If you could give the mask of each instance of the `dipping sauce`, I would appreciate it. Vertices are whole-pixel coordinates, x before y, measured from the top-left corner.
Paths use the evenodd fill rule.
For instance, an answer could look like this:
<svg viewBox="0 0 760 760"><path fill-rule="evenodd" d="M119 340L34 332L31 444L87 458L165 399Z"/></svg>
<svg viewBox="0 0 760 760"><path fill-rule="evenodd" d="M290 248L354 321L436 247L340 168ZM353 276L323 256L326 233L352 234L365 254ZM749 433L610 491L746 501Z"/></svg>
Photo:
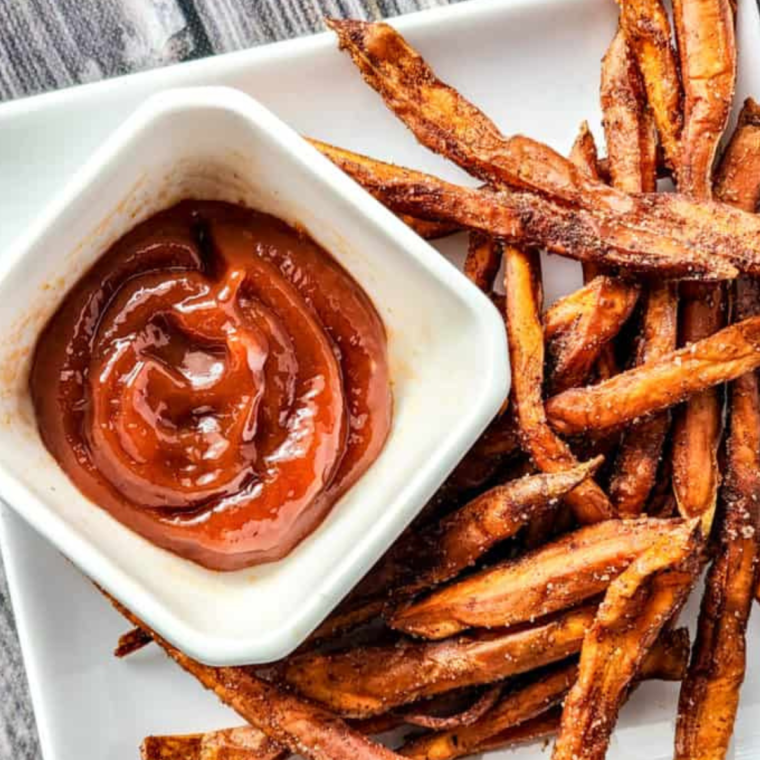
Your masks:
<svg viewBox="0 0 760 760"><path fill-rule="evenodd" d="M312 239L272 216L226 203L186 201L143 222L117 241L71 290L42 333L35 350L30 385L39 428L46 446L78 488L90 499L155 544L212 569L231 570L282 558L319 524L339 497L358 480L380 453L390 429L392 406L384 325L369 298L348 273Z"/></svg>

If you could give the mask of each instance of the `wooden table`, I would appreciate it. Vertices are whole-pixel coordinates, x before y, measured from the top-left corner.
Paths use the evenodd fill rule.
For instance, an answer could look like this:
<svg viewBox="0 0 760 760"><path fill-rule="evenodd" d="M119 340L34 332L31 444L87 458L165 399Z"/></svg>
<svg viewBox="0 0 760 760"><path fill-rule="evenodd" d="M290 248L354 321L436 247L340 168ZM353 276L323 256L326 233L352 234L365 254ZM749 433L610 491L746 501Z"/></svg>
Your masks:
<svg viewBox="0 0 760 760"><path fill-rule="evenodd" d="M321 31L323 16L377 19L449 3L456 0L0 0L0 100L7 100L108 77ZM0 562L0 759L33 760L41 757L3 570Z"/></svg>

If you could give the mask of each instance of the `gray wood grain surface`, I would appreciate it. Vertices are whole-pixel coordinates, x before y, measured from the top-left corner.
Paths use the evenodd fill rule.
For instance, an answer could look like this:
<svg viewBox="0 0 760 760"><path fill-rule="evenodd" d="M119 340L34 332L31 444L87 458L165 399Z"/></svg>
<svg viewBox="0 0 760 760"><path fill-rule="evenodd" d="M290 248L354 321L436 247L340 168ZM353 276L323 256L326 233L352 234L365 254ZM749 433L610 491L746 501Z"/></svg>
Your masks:
<svg viewBox="0 0 760 760"><path fill-rule="evenodd" d="M456 0L0 0L0 100L8 100L90 81L320 31L323 15L376 19L445 4ZM0 562L0 760L37 760L41 758L5 577Z"/></svg>

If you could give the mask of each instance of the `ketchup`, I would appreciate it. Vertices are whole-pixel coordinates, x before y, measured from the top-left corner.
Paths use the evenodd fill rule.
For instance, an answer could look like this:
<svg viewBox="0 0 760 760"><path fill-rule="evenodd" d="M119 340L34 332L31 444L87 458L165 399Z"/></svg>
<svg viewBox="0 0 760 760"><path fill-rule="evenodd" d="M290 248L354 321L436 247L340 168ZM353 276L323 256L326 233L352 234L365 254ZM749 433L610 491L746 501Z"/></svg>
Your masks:
<svg viewBox="0 0 760 760"><path fill-rule="evenodd" d="M232 570L281 558L318 525L336 501L367 470L382 449L390 428L392 407L384 325L367 295L343 268L307 235L268 215L226 203L186 201L143 222L117 241L73 288L43 331L35 350L30 385L39 428L45 445L81 492L127 526L158 545L214 570Z"/></svg>

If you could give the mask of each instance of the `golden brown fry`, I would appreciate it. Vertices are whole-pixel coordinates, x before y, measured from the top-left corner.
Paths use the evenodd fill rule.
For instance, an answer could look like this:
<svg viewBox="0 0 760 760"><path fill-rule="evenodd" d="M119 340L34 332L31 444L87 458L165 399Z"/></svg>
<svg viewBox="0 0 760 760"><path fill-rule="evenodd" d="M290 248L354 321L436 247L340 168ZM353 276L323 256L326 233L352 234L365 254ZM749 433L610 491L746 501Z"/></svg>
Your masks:
<svg viewBox="0 0 760 760"><path fill-rule="evenodd" d="M513 536L522 528L548 511L553 511L558 501L597 470L602 460L598 458L570 469L552 474L531 475L492 488L441 520L412 532L408 532L394 544L373 570L370 576L357 587L357 594L366 599L374 594L390 591L394 599L403 599L447 581L469 567L497 543Z"/></svg>
<svg viewBox="0 0 760 760"><path fill-rule="evenodd" d="M718 167L715 180L714 195L716 199L751 212L756 211L760 202L760 184L757 179L760 169L760 105L749 97L744 103L738 121L737 127Z"/></svg>
<svg viewBox="0 0 760 760"><path fill-rule="evenodd" d="M625 433L616 458L609 486L610 497L619 515L626 517L632 517L641 514L655 483L665 440L670 424L670 413L665 411L632 427ZM675 284L669 283L650 285L646 293L641 338L635 364L641 366L653 362L675 350L677 337L677 296Z"/></svg>
<svg viewBox="0 0 760 760"><path fill-rule="evenodd" d="M676 738L676 759L681 760L721 760L726 756L733 728L746 666L746 629L757 579L758 553L758 499L760 495L760 400L757 374L753 371L735 380L729 390L729 435L727 443L727 473L721 493L722 514L719 527L717 555L708 573L692 661L681 692ZM755 103L747 102L736 130L722 160L716 185L716 193L749 210L754 210L760 191L760 124ZM736 283L734 309L737 320L760 313L760 286L757 281L740 278Z"/></svg>
<svg viewBox="0 0 760 760"><path fill-rule="evenodd" d="M491 291L501 263L501 245L495 238L477 231L471 231L469 237L468 251L464 264L464 273L478 288L487 293Z"/></svg>
<svg viewBox="0 0 760 760"><path fill-rule="evenodd" d="M452 234L461 230L461 227L455 223L447 221L440 221L416 218L407 214L399 214L399 218L419 235L427 240L435 240Z"/></svg>
<svg viewBox="0 0 760 760"><path fill-rule="evenodd" d="M573 435L588 431L599 431L619 427L638 418L663 410L706 388L732 380L760 366L760 317L753 317L725 328L711 336L644 365L627 371L598 385L566 391L550 399L545 406L550 424L562 434Z"/></svg>
<svg viewBox="0 0 760 760"><path fill-rule="evenodd" d="M347 717L363 717L380 714L399 706L458 688L495 682L561 660L579 650L584 633L593 619L596 607L592 605L563 613L553 619L531 626L493 631L481 631L440 642L401 642L390 646L358 647L343 652L330 654L310 653L291 658L284 664L284 678L298 692Z"/></svg>
<svg viewBox="0 0 760 760"><path fill-rule="evenodd" d="M419 760L450 760L476 752L490 739L543 713L560 703L576 680L578 668L576 663L559 666L547 673L543 672L529 683L505 694L494 708L473 724L458 729L427 734L410 740L399 750L399 754ZM678 681L682 678L688 662L689 648L689 636L687 628L665 631L648 654L642 667L641 679L655 678Z"/></svg>
<svg viewBox="0 0 760 760"><path fill-rule="evenodd" d="M590 376L593 366L611 340L617 335L635 307L640 291L640 285L601 274L570 297L559 301L572 300L575 308L575 318L565 330L556 331L552 323L559 311L563 317L570 309L567 304L556 303L544 316L547 351L550 369L546 385L552 394L583 384Z"/></svg>
<svg viewBox="0 0 760 760"><path fill-rule="evenodd" d="M709 198L712 191L712 168L718 144L727 122L735 87L736 67L736 47L733 15L728 0L674 0L673 9L685 96L684 105L684 124L681 139L681 156L678 181L679 190L699 198Z"/></svg>
<svg viewBox="0 0 760 760"><path fill-rule="evenodd" d="M680 136L682 125L682 95L677 63L671 42L671 29L667 13L661 0L621 0L621 27L639 68L667 162L671 169L676 171L680 164Z"/></svg>
<svg viewBox="0 0 760 760"><path fill-rule="evenodd" d="M583 528L515 560L508 560L474 574L398 611L390 621L392 627L414 635L437 639L474 627L507 626L535 619L578 603L604 591L611 580L660 537L673 531L675 522L642 518L624 522L612 520Z"/></svg>
<svg viewBox="0 0 760 760"><path fill-rule="evenodd" d="M173 660L249 723L263 732L266 736L290 750L311 760L355 760L358 756L366 760L392 760L399 757L392 751L370 740L350 727L339 718L322 708L285 691L253 675L249 669L236 667L212 667L197 662L174 647L149 628L127 609L111 598L111 602L133 625L143 628Z"/></svg>
<svg viewBox="0 0 760 760"><path fill-rule="evenodd" d="M141 760L283 760L288 756L288 752L274 742L258 729L248 726L197 734L178 736L151 736L146 738L141 747Z"/></svg>
<svg viewBox="0 0 760 760"><path fill-rule="evenodd" d="M574 205L563 204L529 193L480 190L455 185L426 174L384 163L348 151L312 141L332 161L394 212L451 222L528 246L544 247L559 254L608 267L621 266L635 271L654 272L665 276L701 279L732 279L740 271L760 273L760 222L754 217L723 205L697 203L673 194L617 198L614 204L615 214L623 214L618 225L611 224L606 211L588 212Z"/></svg>
<svg viewBox="0 0 760 760"><path fill-rule="evenodd" d="M614 187L629 193L654 192L656 188L657 141L654 123L637 66L623 31L619 29L602 62L601 101L611 180Z"/></svg>
<svg viewBox="0 0 760 760"><path fill-rule="evenodd" d="M566 443L556 436L547 424L542 395L544 364L544 336L540 318L540 280L537 270L538 265L537 254L506 245L504 251L507 328L512 377L512 394L523 446L540 469L547 472L554 472L576 466L577 462ZM611 506L603 490L590 478L568 494L565 500L582 523L597 522L613 515Z"/></svg>
<svg viewBox="0 0 760 760"><path fill-rule="evenodd" d="M128 656L141 649L153 641L141 628L134 628L119 637L117 646L114 651L114 656L121 658Z"/></svg>
<svg viewBox="0 0 760 760"><path fill-rule="evenodd" d="M486 740L476 748L475 752L482 753L493 750L509 748L517 748L526 744L543 741L545 742L550 738L555 735L559 727L561 716L561 709L557 707L519 725L509 728Z"/></svg>
<svg viewBox="0 0 760 760"><path fill-rule="evenodd" d="M571 163L587 175L590 179L601 180L597 147L587 121L583 121L580 126L579 131L575 139L568 157Z"/></svg>
<svg viewBox="0 0 760 760"><path fill-rule="evenodd" d="M578 678L565 700L560 728L552 760L603 760L621 706L640 671L644 660L663 628L682 607L699 573L702 542L700 523L697 519L683 524L668 536L657 541L631 564L609 587L595 619L584 640L578 672Z"/></svg>
<svg viewBox="0 0 760 760"><path fill-rule="evenodd" d="M712 169L717 147L726 124L734 91L736 71L736 56L733 15L727 0L676 0L673 5L676 32L685 92L684 121L678 182L679 190L698 199L709 199L712 195ZM675 418L673 456L673 486L679 510L684 517L703 515L708 534L715 509L720 478L717 456L722 429L722 401L718 389L709 388L693 396ZM683 303L681 332L684 344L699 340L717 331L725 323L723 290L719 287L713 288L689 286L682 288Z"/></svg>

